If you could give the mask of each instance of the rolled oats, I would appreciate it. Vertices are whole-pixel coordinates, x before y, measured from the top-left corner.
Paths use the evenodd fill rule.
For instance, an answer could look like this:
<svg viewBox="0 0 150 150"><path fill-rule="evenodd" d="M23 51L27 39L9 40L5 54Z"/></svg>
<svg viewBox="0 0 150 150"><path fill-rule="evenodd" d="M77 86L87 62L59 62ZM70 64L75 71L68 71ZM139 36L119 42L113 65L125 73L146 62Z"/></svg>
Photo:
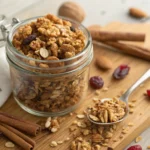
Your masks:
<svg viewBox="0 0 150 150"><path fill-rule="evenodd" d="M58 131L58 128L53 127L52 129L51 127L51 132L54 133Z"/></svg>
<svg viewBox="0 0 150 150"><path fill-rule="evenodd" d="M58 145L56 141L52 141L50 144L51 147L57 147L57 145Z"/></svg>
<svg viewBox="0 0 150 150"><path fill-rule="evenodd" d="M81 128L86 128L88 126L83 122L77 122L77 126Z"/></svg>
<svg viewBox="0 0 150 150"><path fill-rule="evenodd" d="M143 137L139 136L137 138L136 136L135 142L137 143L143 139L141 138Z"/></svg>
<svg viewBox="0 0 150 150"><path fill-rule="evenodd" d="M65 142L63 141L57 141L57 144L63 144Z"/></svg>
<svg viewBox="0 0 150 150"><path fill-rule="evenodd" d="M81 138L76 138L71 144L71 148L70 146L71 150L91 150L91 143L90 143L86 141Z"/></svg>
<svg viewBox="0 0 150 150"><path fill-rule="evenodd" d="M128 126L132 126L130 127L134 126L134 123L130 122L129 121Z"/></svg>
<svg viewBox="0 0 150 150"><path fill-rule="evenodd" d="M5 143L5 147L10 148L11 148L15 147L14 143L13 143L9 141Z"/></svg>
<svg viewBox="0 0 150 150"><path fill-rule="evenodd" d="M51 122L50 121L46 121L45 126L45 128L49 128L51 124Z"/></svg>
<svg viewBox="0 0 150 150"><path fill-rule="evenodd" d="M107 92L109 88L108 87L104 87L102 90L105 92Z"/></svg>
<svg viewBox="0 0 150 150"><path fill-rule="evenodd" d="M79 114L78 113L77 118L82 119L86 118L85 117L85 115L83 114Z"/></svg>
<svg viewBox="0 0 150 150"><path fill-rule="evenodd" d="M90 112L88 113L90 113L89 117L94 121L98 121L104 123L110 122L114 122L120 120L125 114L126 108L126 104L118 99L117 98L113 98L112 100L105 101L103 102L99 101L95 102L95 106L90 108Z"/></svg>

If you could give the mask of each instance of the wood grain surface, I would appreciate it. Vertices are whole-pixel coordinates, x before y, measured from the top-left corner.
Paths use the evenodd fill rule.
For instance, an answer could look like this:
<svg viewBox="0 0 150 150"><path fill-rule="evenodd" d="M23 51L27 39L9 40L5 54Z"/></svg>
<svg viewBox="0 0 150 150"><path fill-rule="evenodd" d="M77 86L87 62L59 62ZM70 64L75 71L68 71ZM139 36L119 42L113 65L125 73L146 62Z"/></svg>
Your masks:
<svg viewBox="0 0 150 150"><path fill-rule="evenodd" d="M121 53L115 51L102 46L98 43L94 43L94 55L97 56L104 55L111 59L113 63L113 68L108 71L102 71L95 66L95 56L92 62L90 68L90 76L98 75L103 78L105 83L104 86L110 88L106 93L101 90L100 97L102 98L109 97L113 97L117 95L122 91L130 87L136 80L143 75L150 66L150 62L137 58ZM150 112L149 114L150 106L150 99L144 96L144 92L150 87L150 82L148 79L144 84L144 86L138 88L133 92L129 98L129 101L136 98L135 106L133 114L129 114L125 121L117 125L117 130L114 134L112 139L109 143L109 146L116 150L122 150L136 137L143 131L150 126ZM66 114L65 120L61 124L61 129L56 133L51 134L47 132L42 133L33 139L35 139L37 144L35 150L47 150L51 149L58 150L69 150L70 143L72 142L73 138L72 133L71 135L68 129L74 120L76 120L76 115L71 116ZM139 43L135 42L134 44L141 45L148 47L150 42L150 24L124 24L116 22L109 24L103 28L104 30L117 31L129 31L145 33L147 34L145 43ZM9 99L6 103L0 110L5 111L11 114L22 117L22 118L37 122L41 118L29 114L22 110L16 103L11 95ZM131 67L130 72L128 76L122 80L117 80L117 81L112 78L112 74L115 68L121 64L127 64ZM94 90L89 88L88 94L84 101L79 108L74 112L78 113L82 113L85 108L93 103L92 98L94 94ZM118 138L122 130L122 127L127 126L128 122L133 122L134 126L129 128L128 133L124 135L122 139ZM64 140L68 137L70 137L70 140L65 142L61 145L60 145L55 148L50 148L49 144L52 141ZM9 150L3 145L9 140L5 138L0 135L0 150ZM15 148L11 148L11 150L20 150L16 145ZM114 139L118 139L118 142L111 142ZM102 150L106 150L106 148L102 148Z"/></svg>

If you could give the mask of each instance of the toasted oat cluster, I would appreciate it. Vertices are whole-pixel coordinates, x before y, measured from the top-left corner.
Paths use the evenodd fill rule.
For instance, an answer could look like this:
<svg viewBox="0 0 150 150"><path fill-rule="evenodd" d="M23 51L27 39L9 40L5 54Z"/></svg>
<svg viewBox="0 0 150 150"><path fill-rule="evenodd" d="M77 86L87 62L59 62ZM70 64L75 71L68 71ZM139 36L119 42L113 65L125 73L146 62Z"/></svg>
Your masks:
<svg viewBox="0 0 150 150"><path fill-rule="evenodd" d="M125 115L126 109L126 104L122 101L116 98L112 98L114 99L104 101L104 102L99 101L95 103L94 107L91 107L90 109L90 113L89 117L94 121L105 123L111 122L115 122L121 119Z"/></svg>
<svg viewBox="0 0 150 150"><path fill-rule="evenodd" d="M74 28L70 22L59 18L53 15L49 14L44 17L39 18L35 21L25 25L19 28L18 30L15 34L12 41L15 48L23 54L29 57L42 60L56 60L73 57L77 54L82 51L85 45L85 37L82 31L76 28Z"/></svg>
<svg viewBox="0 0 150 150"><path fill-rule="evenodd" d="M77 138L72 142L71 146L71 150L80 150L78 149L85 150L83 149L87 150L91 150L91 143L86 141L83 139L81 138L83 137L79 137Z"/></svg>
<svg viewBox="0 0 150 150"><path fill-rule="evenodd" d="M74 121L72 125L71 125L69 129L72 135L74 135L74 137L70 147L71 149L72 150L79 150L77 149L85 150L83 149L90 150L99 150L103 148L104 147L110 147L109 142L112 138L114 133L116 130L117 126L115 125L105 126L101 126L93 124L85 117L86 118L80 119L78 117L78 120Z"/></svg>

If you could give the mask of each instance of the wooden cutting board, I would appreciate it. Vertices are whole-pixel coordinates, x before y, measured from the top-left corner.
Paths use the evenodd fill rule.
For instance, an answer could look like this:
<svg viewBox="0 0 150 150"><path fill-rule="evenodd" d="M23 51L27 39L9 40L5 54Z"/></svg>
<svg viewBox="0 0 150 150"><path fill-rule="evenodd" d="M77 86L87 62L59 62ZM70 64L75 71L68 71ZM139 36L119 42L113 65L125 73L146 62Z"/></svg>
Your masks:
<svg viewBox="0 0 150 150"><path fill-rule="evenodd" d="M100 55L104 55L111 59L113 63L113 68L109 71L105 72L98 69L94 66L95 58L94 58L92 63L90 67L90 76L98 75L103 78L105 83L104 87L109 87L109 89L106 93L101 90L100 98L109 97L113 97L117 95L123 90L127 89L150 67L150 62L140 59L124 54L113 51L96 43L94 45L94 55L96 56ZM109 145L115 150L122 150L136 137L145 129L150 126L150 99L146 98L143 93L150 88L150 82L148 79L143 87L138 87L130 97L129 100L136 99L137 101L135 104L134 113L129 115L126 120L118 125L117 130L114 134L113 139L120 139L116 143L110 141ZM61 129L57 133L53 134L46 133L42 133L35 138L37 144L35 150L47 150L51 149L58 150L69 150L69 145L73 139L68 129L74 120L76 120L76 115L71 116L67 115L65 120L61 125ZM134 44L142 45L146 47L150 46L150 24L125 24L114 22L109 24L103 28L104 30L117 31L122 31L143 32L147 34L145 44L136 42ZM12 96L10 97L4 106L0 110L5 111L11 114L36 122L42 118L40 118L29 114L21 109L16 103ZM122 80L116 81L112 79L112 74L115 68L121 64L128 64L131 68L130 72L128 76ZM86 107L92 103L92 98L94 94L94 90L89 88L88 94L81 106L76 112L81 114ZM68 136L72 139L60 145L55 148L50 148L49 144L53 140L57 141L66 139ZM122 130L122 127L127 126L128 122L133 122L134 126L129 128L128 133L124 135L122 139L118 138ZM9 149L3 146L8 139L4 138L5 137L0 137L0 150L5 150ZM15 148L11 148L11 150L17 150L19 149L16 145ZM107 148L102 148L104 150Z"/></svg>

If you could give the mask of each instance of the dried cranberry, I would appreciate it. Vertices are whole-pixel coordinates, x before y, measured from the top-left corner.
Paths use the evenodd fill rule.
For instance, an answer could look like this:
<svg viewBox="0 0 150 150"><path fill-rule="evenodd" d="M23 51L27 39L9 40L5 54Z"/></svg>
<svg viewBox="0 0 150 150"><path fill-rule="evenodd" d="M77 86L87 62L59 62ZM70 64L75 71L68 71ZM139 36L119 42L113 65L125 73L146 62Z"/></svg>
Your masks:
<svg viewBox="0 0 150 150"><path fill-rule="evenodd" d="M150 90L147 90L147 94L150 98Z"/></svg>
<svg viewBox="0 0 150 150"><path fill-rule="evenodd" d="M27 45L31 43L32 41L36 39L36 35L34 34L29 35L27 38L24 39L22 43L23 45Z"/></svg>
<svg viewBox="0 0 150 150"><path fill-rule="evenodd" d="M71 25L70 29L73 33L74 32L76 31L74 27L72 26Z"/></svg>
<svg viewBox="0 0 150 150"><path fill-rule="evenodd" d="M130 147L126 150L142 150L142 147L139 145L134 145Z"/></svg>
<svg viewBox="0 0 150 150"><path fill-rule="evenodd" d="M121 79L125 77L129 72L130 68L128 65L120 65L120 66L116 68L113 74L114 78L117 79Z"/></svg>
<svg viewBox="0 0 150 150"><path fill-rule="evenodd" d="M99 89L103 87L104 83L103 79L101 77L97 76L92 76L94 77L91 77L89 81L92 88L97 89Z"/></svg>

